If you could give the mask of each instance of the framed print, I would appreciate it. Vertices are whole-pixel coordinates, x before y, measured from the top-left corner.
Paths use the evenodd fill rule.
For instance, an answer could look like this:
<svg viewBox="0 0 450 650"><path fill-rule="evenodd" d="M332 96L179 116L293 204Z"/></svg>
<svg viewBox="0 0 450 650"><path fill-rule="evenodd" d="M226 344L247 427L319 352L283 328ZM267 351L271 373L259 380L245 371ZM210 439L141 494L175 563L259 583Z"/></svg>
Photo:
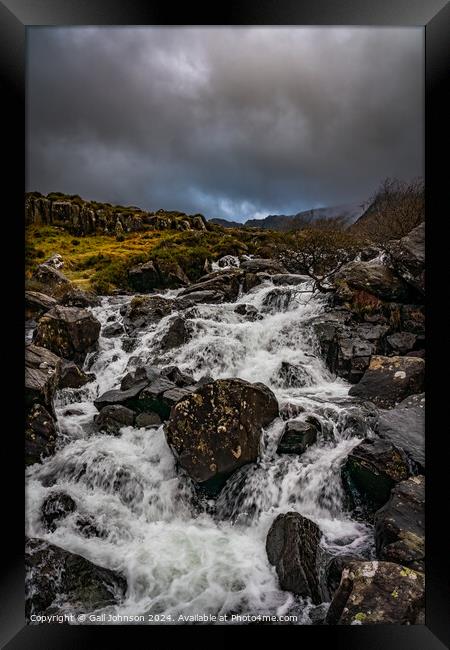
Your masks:
<svg viewBox="0 0 450 650"><path fill-rule="evenodd" d="M446 456L440 451L445 410L445 352L440 285L446 258L442 226L444 93L449 12L446 2L243 3L200 14L195 7L170 12L160 4L9 1L0 4L2 66L8 179L3 190L5 250L17 250L5 266L5 353L5 441L5 534L7 546L2 578L2 648L71 647L102 642L105 634L142 636L155 625L169 635L183 630L231 634L245 627L284 630L348 648L443 648L448 641L448 552L443 527ZM26 370L24 410L16 405Z"/></svg>

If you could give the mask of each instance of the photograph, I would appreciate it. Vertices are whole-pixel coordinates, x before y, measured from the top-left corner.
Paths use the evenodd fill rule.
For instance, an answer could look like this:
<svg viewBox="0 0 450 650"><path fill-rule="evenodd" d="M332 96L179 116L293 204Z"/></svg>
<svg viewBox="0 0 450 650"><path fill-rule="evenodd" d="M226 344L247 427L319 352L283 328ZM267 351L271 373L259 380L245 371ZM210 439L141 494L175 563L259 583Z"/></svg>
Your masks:
<svg viewBox="0 0 450 650"><path fill-rule="evenodd" d="M25 468L25 625L110 626L274 626L425 626L425 358L425 26L376 25L35 25L26 27L25 132Z"/></svg>

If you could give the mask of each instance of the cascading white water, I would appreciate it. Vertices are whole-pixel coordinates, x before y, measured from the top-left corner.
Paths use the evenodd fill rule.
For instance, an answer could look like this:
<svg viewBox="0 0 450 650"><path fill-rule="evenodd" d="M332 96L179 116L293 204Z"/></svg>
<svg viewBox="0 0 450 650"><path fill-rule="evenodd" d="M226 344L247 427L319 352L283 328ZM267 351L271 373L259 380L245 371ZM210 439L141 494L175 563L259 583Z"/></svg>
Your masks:
<svg viewBox="0 0 450 650"><path fill-rule="evenodd" d="M321 545L332 553L371 552L371 527L353 520L344 509L339 466L358 441L351 423L356 407L347 396L349 385L331 376L317 352L309 321L325 310L325 297L308 292L308 285L274 287L269 280L231 304L199 305L189 311L190 341L180 347L161 354L158 344L173 314L148 329L140 337L138 347L128 354L122 348L122 338L100 338L98 353L85 361L97 379L79 390L67 389L59 392L56 403L60 445L56 455L27 470L27 533L82 555L97 564L120 571L128 580L127 600L107 612L132 615L143 614L165 615L165 622L177 623L179 615L242 613L268 615L296 614L298 623L308 624L311 603L279 589L276 573L267 560L265 542L269 527L278 514L294 510L317 522L323 534ZM305 409L293 420L313 416L322 423L317 442L300 456L275 453L285 423L280 417L264 432L259 463L243 467L229 479L216 501L200 499L187 477L178 474L162 428L149 430L124 426L119 437L96 433L93 424L95 396L118 386L127 369L157 359L160 365L173 364L192 373L197 380L206 373L214 378L237 377L253 382L263 382L275 392L281 407ZM41 521L41 504L50 493L66 491L77 502L77 510L61 521L54 532L47 532ZM129 297L106 298L93 311L103 326L111 316L120 321L119 309ZM234 310L239 303L254 305L263 317L251 322ZM84 537L76 521L81 517L94 525L101 536ZM280 372L282 361L302 370L292 381Z"/></svg>

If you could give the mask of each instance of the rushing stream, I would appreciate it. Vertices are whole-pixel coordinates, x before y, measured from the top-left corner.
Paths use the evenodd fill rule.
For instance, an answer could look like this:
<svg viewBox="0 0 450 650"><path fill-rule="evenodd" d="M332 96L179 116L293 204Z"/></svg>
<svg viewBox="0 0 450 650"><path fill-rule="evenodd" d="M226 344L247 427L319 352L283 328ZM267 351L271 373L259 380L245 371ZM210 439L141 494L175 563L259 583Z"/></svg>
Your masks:
<svg viewBox="0 0 450 650"><path fill-rule="evenodd" d="M179 615L214 614L297 615L299 623L310 624L311 603L279 589L275 568L267 560L265 545L268 529L278 514L294 510L314 520L323 532L322 547L333 554L355 552L371 556L372 532L368 525L354 520L344 508L339 466L359 440L354 430L356 403L347 396L349 384L332 376L319 356L309 322L324 311L326 298L306 291L308 285L274 287L269 280L230 304L199 305L189 311L192 340L161 355L158 345L172 314L142 333L138 347L128 354L122 347L123 337L99 339L99 351L86 358L85 366L97 379L81 389L64 389L57 394L56 405L60 447L54 456L27 469L27 533L85 557L98 565L120 571L128 581L127 599L119 606L106 610L115 614L165 614L167 622L179 622ZM93 399L105 391L119 386L124 373L140 364L153 362L157 357L159 365L175 365L192 373L196 380L207 374L217 378L238 377L253 382L262 382L273 390L281 407L300 405L305 409L296 419L313 416L322 423L317 442L301 455L277 455L276 448L286 421L277 418L264 433L259 462L241 469L229 479L216 501L201 499L187 477L177 472L173 456L165 440L164 430L124 427L118 437L95 432ZM41 521L40 507L48 494L61 491L68 493L76 501L78 510L63 519L52 533L46 530ZM103 297L101 306L92 310L103 326L110 320L121 320L120 309L131 297ZM301 381L287 382L278 374L283 360L303 369ZM239 302L256 306L264 318L250 322L234 311ZM85 537L75 522L81 513L102 535ZM177 291L169 291L165 295L175 296Z"/></svg>

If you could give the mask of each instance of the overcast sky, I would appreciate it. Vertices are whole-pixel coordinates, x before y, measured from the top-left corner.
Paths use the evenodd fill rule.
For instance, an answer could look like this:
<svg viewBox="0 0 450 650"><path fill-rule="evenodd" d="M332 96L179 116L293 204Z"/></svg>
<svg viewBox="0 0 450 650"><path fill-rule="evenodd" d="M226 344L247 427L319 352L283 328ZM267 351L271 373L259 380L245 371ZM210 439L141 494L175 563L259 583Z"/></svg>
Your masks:
<svg viewBox="0 0 450 650"><path fill-rule="evenodd" d="M59 191L87 198L156 210L162 208L239 220L271 214L292 214L309 208L364 201L387 175L408 179L423 174L423 34L422 28L43 28L28 28L27 190Z"/></svg>

